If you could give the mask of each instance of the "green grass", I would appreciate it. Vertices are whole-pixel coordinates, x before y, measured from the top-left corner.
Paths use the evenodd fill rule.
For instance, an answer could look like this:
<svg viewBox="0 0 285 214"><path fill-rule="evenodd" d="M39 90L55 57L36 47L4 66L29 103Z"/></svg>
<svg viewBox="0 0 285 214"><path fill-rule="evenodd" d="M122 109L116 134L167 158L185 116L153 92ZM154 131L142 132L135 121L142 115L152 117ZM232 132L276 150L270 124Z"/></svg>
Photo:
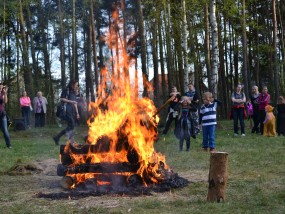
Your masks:
<svg viewBox="0 0 285 214"><path fill-rule="evenodd" d="M154 193L150 196L131 197L127 196L112 196L88 197L76 200L51 200L35 197L38 192L52 191L58 187L59 178L56 174L56 167L53 175L47 175L48 179L41 180L37 175L16 175L12 176L5 173L20 162L26 164L48 159L59 159L59 147L54 145L51 137L60 130L56 127L49 127L42 129L35 129L19 132L10 131L13 149L9 150L5 146L3 137L1 135L0 154L0 213L285 213L285 158L284 153L285 137L278 137L268 138L254 134L246 133L246 137L233 137L232 121L221 121L216 133L217 150L228 152L228 181L225 201L221 203L210 203L206 201L208 189L207 179L209 168L209 154L201 151L202 135L198 136L196 140L191 140L191 152L178 152L178 141L170 131L165 139L161 138L155 145L157 151L165 155L167 163L179 175L188 179L190 183L186 188L176 189L163 193ZM86 127L76 128L78 142L82 140L87 131ZM64 144L64 139L60 142Z"/></svg>

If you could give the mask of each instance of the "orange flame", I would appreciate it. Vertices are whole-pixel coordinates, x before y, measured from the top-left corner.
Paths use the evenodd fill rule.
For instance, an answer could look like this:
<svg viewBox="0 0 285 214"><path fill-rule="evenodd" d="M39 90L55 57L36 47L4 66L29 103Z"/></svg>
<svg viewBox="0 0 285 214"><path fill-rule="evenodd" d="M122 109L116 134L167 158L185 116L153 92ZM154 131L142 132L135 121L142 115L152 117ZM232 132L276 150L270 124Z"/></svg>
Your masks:
<svg viewBox="0 0 285 214"><path fill-rule="evenodd" d="M164 164L164 168L169 168L165 163L165 157L154 150L154 143L157 136L157 128L158 116L153 117L157 111L151 99L137 97L137 87L131 84L130 71L133 66L133 60L128 55L126 50L127 48L120 35L121 31L121 21L118 15L118 11L114 11L112 25L107 41L113 57L105 68L101 69L101 80L98 89L99 96L95 102L89 104L89 110L93 113L88 122L89 130L87 143L98 147L99 152L95 152L90 151L84 155L78 155L70 153L74 165L83 164L87 161L91 164L102 163L121 163L130 162L135 164L140 163L137 172L121 172L122 175L128 176L136 174L143 178L147 174L153 183L157 183L161 176L158 171L161 162ZM96 177L99 173L81 173L79 174L68 174L78 183L83 182L87 179ZM108 181L103 181L97 180L97 185L108 184ZM68 143L64 151L68 151ZM112 66L112 69L107 69Z"/></svg>

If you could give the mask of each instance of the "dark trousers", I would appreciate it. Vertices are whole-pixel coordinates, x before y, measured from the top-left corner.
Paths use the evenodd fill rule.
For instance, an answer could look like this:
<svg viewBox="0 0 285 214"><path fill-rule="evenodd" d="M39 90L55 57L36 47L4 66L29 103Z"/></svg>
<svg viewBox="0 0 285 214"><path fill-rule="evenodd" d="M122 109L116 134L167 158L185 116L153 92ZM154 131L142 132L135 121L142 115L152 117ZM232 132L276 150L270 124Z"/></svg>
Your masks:
<svg viewBox="0 0 285 214"><path fill-rule="evenodd" d="M35 113L35 127L44 127L45 125L45 113Z"/></svg>
<svg viewBox="0 0 285 214"><path fill-rule="evenodd" d="M252 134L253 133L259 133L259 113L257 109L256 111L254 111L252 116L253 122Z"/></svg>
<svg viewBox="0 0 285 214"><path fill-rule="evenodd" d="M188 138L185 138L186 142L186 151L189 151L190 149L190 137L186 137ZM180 139L180 140L179 144L180 142L179 149L181 152L183 149L183 147L184 139Z"/></svg>
<svg viewBox="0 0 285 214"><path fill-rule="evenodd" d="M234 133L238 134L238 120L240 121L241 131L242 134L245 134L245 130L244 115L244 108L233 108L233 113L234 129Z"/></svg>
<svg viewBox="0 0 285 214"><path fill-rule="evenodd" d="M259 116L260 130L260 131L263 136L264 124L263 123L265 119L266 115L266 114L265 110L259 110Z"/></svg>
<svg viewBox="0 0 285 214"><path fill-rule="evenodd" d="M30 126L30 107L28 106L22 106L21 109L22 113L22 117L24 118L25 127Z"/></svg>
<svg viewBox="0 0 285 214"><path fill-rule="evenodd" d="M11 146L10 140L10 136L8 130L7 123L7 119L6 115L3 114L3 111L1 116L0 114L1 130L2 131L6 144L6 146L9 147Z"/></svg>
<svg viewBox="0 0 285 214"><path fill-rule="evenodd" d="M175 120L175 118L173 118L173 113L169 113L168 119L167 119L165 127L163 131L163 134L167 134L168 131L173 120Z"/></svg>

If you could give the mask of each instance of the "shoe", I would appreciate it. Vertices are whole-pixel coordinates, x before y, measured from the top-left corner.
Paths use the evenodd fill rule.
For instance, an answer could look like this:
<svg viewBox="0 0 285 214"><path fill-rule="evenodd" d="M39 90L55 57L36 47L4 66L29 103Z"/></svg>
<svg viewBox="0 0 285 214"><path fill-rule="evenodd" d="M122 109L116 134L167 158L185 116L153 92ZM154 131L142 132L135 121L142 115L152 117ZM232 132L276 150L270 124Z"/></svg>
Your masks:
<svg viewBox="0 0 285 214"><path fill-rule="evenodd" d="M59 138L55 136L54 135L53 139L56 145L59 145Z"/></svg>
<svg viewBox="0 0 285 214"><path fill-rule="evenodd" d="M208 152L208 148L202 148L202 151L207 152Z"/></svg>
<svg viewBox="0 0 285 214"><path fill-rule="evenodd" d="M11 149L12 149L12 146L9 146L6 148Z"/></svg>
<svg viewBox="0 0 285 214"><path fill-rule="evenodd" d="M210 148L210 153L212 153L216 152L216 149L214 148Z"/></svg>
<svg viewBox="0 0 285 214"><path fill-rule="evenodd" d="M234 133L235 138L237 136L239 135L236 133Z"/></svg>
<svg viewBox="0 0 285 214"><path fill-rule="evenodd" d="M246 135L244 133L240 136L245 137Z"/></svg>

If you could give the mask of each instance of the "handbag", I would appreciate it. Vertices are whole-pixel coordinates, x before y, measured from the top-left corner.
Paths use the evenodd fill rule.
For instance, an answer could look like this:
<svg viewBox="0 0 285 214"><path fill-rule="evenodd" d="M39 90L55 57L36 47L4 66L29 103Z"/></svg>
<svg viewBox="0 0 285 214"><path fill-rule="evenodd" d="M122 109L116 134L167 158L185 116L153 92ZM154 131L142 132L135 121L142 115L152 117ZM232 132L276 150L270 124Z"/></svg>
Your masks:
<svg viewBox="0 0 285 214"><path fill-rule="evenodd" d="M59 102L57 106L56 116L61 119L64 120L65 120L66 116L66 103L64 102Z"/></svg>

